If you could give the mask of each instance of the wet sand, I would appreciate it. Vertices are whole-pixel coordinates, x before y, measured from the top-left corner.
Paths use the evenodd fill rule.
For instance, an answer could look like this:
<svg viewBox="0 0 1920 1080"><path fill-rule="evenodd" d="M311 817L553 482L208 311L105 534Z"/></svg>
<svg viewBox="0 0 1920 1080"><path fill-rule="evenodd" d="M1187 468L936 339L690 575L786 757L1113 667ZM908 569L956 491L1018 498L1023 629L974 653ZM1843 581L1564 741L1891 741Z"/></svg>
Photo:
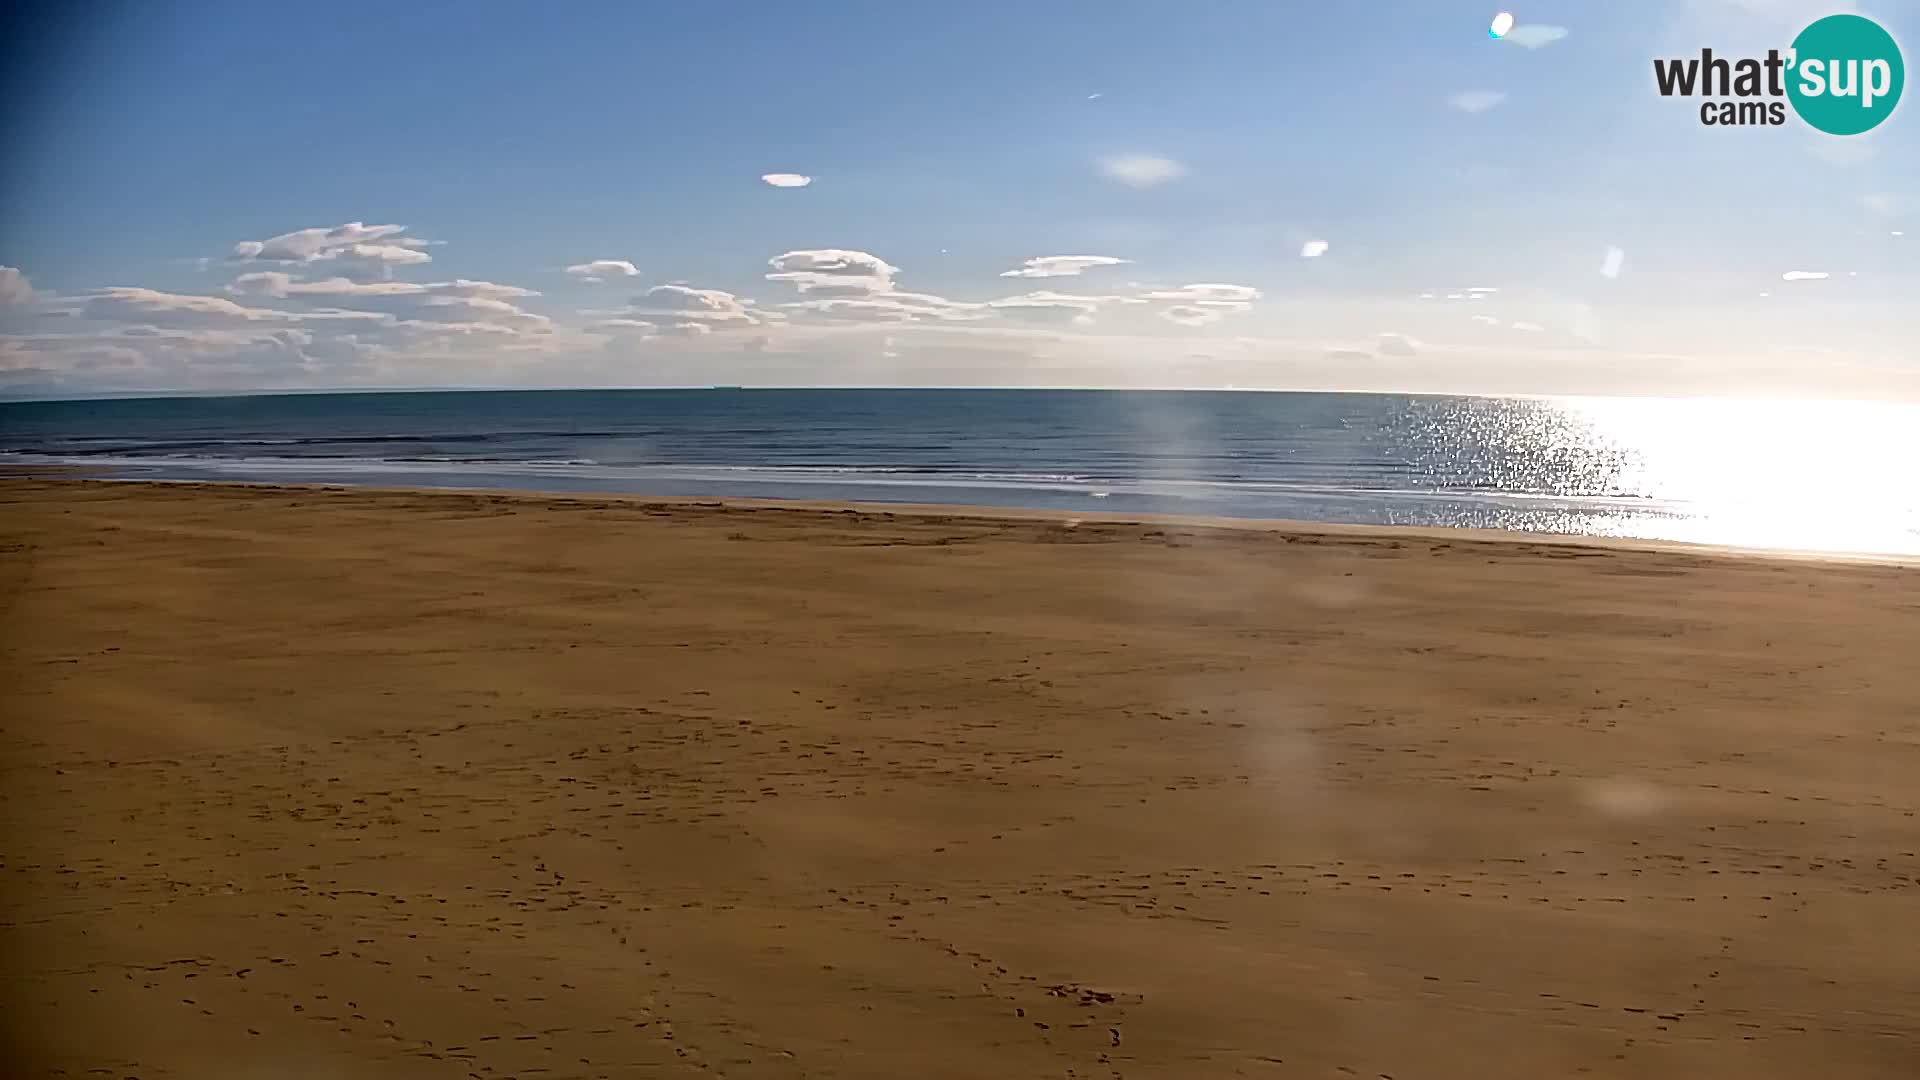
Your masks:
<svg viewBox="0 0 1920 1080"><path fill-rule="evenodd" d="M126 485L14 478L0 483L0 749L7 1044L15 1075L182 1077L1630 1077L1920 1076L1920 570L1521 538L893 513L501 495Z"/></svg>

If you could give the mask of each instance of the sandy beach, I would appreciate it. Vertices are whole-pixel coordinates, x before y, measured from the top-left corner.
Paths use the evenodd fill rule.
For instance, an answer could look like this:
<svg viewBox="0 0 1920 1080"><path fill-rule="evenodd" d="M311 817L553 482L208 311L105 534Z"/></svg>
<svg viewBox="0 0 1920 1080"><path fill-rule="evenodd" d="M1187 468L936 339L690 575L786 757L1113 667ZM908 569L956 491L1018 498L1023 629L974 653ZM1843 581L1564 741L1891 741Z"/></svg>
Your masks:
<svg viewBox="0 0 1920 1080"><path fill-rule="evenodd" d="M1901 1077L1920 1072L1920 568L1513 538L877 512L478 494L113 484L19 477L1 482L5 1018L11 1075L179 1077L1392 1077Z"/></svg>

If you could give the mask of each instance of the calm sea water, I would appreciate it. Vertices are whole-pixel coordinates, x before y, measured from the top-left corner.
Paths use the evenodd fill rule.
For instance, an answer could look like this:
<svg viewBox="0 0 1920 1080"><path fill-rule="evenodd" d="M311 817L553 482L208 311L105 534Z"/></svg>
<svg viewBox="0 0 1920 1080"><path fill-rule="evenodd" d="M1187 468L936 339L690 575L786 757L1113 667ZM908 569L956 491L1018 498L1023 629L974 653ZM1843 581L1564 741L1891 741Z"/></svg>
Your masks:
<svg viewBox="0 0 1920 1080"><path fill-rule="evenodd" d="M1312 393L896 390L706 390L361 394L0 404L0 461L91 465L119 478L308 482L916 502L1130 512L1165 512L1374 524L1493 528L1825 551L1920 554L1920 407L1900 404L1652 399L1517 399Z"/></svg>

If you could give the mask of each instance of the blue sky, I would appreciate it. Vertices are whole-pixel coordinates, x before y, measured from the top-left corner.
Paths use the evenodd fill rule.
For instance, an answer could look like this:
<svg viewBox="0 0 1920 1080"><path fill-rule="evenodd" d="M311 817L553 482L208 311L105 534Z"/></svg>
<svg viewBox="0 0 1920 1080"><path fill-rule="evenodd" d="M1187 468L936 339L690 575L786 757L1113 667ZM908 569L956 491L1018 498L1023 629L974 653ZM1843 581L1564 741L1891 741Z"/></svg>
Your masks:
<svg viewBox="0 0 1920 1080"><path fill-rule="evenodd" d="M468 385L868 384L1257 386L1509 392L1920 395L1914 217L1920 154L1911 104L1868 135L1838 140L1803 126L1705 129L1693 103L1660 99L1652 89L1652 57L1785 47L1802 25L1852 5L1779 0L1507 4L1538 47L1489 40L1494 5L1473 3L1267 3L571 5L555 11L508 4L130 5L52 23L12 71L0 218L6 306L0 317L0 393ZM1912 42L1920 11L1903 1L1860 8ZM806 187L771 187L770 172L810 176Z"/></svg>

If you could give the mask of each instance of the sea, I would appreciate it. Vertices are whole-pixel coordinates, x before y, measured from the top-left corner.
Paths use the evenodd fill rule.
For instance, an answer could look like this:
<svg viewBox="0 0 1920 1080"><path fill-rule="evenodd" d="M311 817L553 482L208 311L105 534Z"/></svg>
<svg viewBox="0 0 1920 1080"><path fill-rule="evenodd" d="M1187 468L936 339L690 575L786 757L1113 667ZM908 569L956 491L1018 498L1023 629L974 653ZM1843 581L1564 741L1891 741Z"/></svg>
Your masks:
<svg viewBox="0 0 1920 1080"><path fill-rule="evenodd" d="M1121 514L1162 513L1358 524L1491 529L1835 553L1920 556L1920 406L1904 403L1652 398L1541 398L1281 392L709 388L690 390L478 391L149 398L0 404L0 464L80 466L116 480L253 482L919 503Z"/></svg>

